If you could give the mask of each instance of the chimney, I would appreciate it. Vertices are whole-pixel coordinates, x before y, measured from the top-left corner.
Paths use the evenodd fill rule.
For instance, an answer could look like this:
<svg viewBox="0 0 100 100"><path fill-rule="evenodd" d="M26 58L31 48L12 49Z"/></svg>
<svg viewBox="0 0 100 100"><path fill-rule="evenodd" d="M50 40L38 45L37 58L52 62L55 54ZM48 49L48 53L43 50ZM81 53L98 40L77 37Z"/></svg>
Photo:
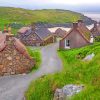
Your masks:
<svg viewBox="0 0 100 100"><path fill-rule="evenodd" d="M94 25L95 29L97 26L97 22L95 22Z"/></svg>
<svg viewBox="0 0 100 100"><path fill-rule="evenodd" d="M84 24L83 20L78 20L78 26L84 25Z"/></svg>
<svg viewBox="0 0 100 100"><path fill-rule="evenodd" d="M83 20L78 20L78 23L83 23Z"/></svg>
<svg viewBox="0 0 100 100"><path fill-rule="evenodd" d="M7 32L7 28L5 24L4 29L4 31L2 32L6 33Z"/></svg>
<svg viewBox="0 0 100 100"><path fill-rule="evenodd" d="M32 31L34 31L36 27L34 22L33 24L32 22L31 27Z"/></svg>
<svg viewBox="0 0 100 100"><path fill-rule="evenodd" d="M8 33L11 34L11 29L12 31L10 24L8 27Z"/></svg>
<svg viewBox="0 0 100 100"><path fill-rule="evenodd" d="M73 29L77 29L78 27L78 23L73 23Z"/></svg>

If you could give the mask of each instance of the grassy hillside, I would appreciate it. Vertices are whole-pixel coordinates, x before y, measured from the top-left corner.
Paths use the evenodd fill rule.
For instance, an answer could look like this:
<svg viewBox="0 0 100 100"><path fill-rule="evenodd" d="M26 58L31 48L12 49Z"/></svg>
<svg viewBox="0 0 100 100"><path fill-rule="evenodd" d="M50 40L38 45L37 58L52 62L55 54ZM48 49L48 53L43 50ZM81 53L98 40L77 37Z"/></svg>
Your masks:
<svg viewBox="0 0 100 100"><path fill-rule="evenodd" d="M81 15L78 13L73 12L64 10L27 10L19 8L14 8L0 7L0 24L15 22L17 22L27 24L31 22L38 22L53 23L63 23L77 21L75 20L80 19Z"/></svg>
<svg viewBox="0 0 100 100"><path fill-rule="evenodd" d="M69 22L69 23L75 21L76 21L81 18L83 18L83 15L80 14L75 12L64 10L29 10L18 8L4 7L0 7L0 28L3 29L4 25L7 24L11 23L15 23L16 24L11 26L13 26L13 32L15 33L17 32L17 28L18 29L24 25L25 25L29 24L33 22L38 23L42 23L57 24L57 23L61 24Z"/></svg>
<svg viewBox="0 0 100 100"><path fill-rule="evenodd" d="M64 85L69 84L83 84L85 87L83 91L76 95L71 98L71 100L100 100L100 66L100 43L96 43L93 45L87 46L79 49L75 49L66 51L58 51L58 53L61 58L63 63L64 69L61 73L59 73L52 75L45 76L35 81L35 82L33 81L29 87L26 93L26 100L52 100L54 92L56 88L62 88ZM81 60L87 55L93 53L95 53L95 58L94 56L93 60L85 62ZM80 58L79 56L80 53Z"/></svg>

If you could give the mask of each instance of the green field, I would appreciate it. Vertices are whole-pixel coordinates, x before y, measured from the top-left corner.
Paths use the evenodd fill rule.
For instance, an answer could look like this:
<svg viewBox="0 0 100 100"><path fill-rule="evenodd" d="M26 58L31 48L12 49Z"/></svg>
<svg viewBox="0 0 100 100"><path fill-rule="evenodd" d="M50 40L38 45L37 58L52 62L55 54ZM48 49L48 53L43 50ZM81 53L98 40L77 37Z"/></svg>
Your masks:
<svg viewBox="0 0 100 100"><path fill-rule="evenodd" d="M39 49L32 49L32 47L27 47L27 50L29 54L33 59L33 61L34 59L36 63L32 70L32 72L38 69L41 63L41 54Z"/></svg>
<svg viewBox="0 0 100 100"><path fill-rule="evenodd" d="M3 28L5 24L9 24L13 23L20 24L17 26L29 25L27 24L36 23L45 23L54 24L58 24L69 23L77 21L78 19L82 19L83 17L84 16L78 13L66 10L28 10L20 8L3 7L0 7L0 29L4 29ZM13 31L15 35L16 31L17 30L20 28L16 26L15 25Z"/></svg>
<svg viewBox="0 0 100 100"><path fill-rule="evenodd" d="M56 88L61 88L65 85L70 84L83 84L85 86L83 90L83 91L76 95L71 98L71 100L100 100L100 66L100 43L96 43L93 45L87 46L82 48L76 49L66 51L60 50L62 51L58 51L59 56L61 57L63 64L63 71L60 73L55 74L51 75L48 75L40 78L35 81L32 82L29 87L27 91L26 92L25 97L26 95L26 100L51 100L53 99L53 95ZM96 54L95 55L95 57L90 61L86 61L88 62L81 60L87 55L92 53Z"/></svg>

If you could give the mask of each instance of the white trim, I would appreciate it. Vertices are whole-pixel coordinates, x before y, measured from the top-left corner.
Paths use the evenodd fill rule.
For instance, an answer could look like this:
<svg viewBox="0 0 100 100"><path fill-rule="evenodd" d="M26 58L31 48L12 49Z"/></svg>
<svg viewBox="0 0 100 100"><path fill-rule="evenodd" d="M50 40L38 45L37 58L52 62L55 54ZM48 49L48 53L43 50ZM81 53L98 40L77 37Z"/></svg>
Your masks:
<svg viewBox="0 0 100 100"><path fill-rule="evenodd" d="M91 34L90 43L93 43L94 42L94 38Z"/></svg>
<svg viewBox="0 0 100 100"><path fill-rule="evenodd" d="M66 40L67 42L66 38L64 43L65 45L65 49L70 49L70 46L66 46Z"/></svg>

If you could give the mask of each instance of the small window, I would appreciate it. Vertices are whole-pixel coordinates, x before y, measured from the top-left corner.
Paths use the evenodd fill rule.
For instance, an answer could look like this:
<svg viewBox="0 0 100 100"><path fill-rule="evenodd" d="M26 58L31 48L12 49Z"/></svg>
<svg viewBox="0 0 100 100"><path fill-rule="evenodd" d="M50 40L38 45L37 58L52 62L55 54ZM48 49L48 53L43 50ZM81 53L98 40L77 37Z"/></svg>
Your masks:
<svg viewBox="0 0 100 100"><path fill-rule="evenodd" d="M70 40L66 40L66 46L70 46Z"/></svg>

